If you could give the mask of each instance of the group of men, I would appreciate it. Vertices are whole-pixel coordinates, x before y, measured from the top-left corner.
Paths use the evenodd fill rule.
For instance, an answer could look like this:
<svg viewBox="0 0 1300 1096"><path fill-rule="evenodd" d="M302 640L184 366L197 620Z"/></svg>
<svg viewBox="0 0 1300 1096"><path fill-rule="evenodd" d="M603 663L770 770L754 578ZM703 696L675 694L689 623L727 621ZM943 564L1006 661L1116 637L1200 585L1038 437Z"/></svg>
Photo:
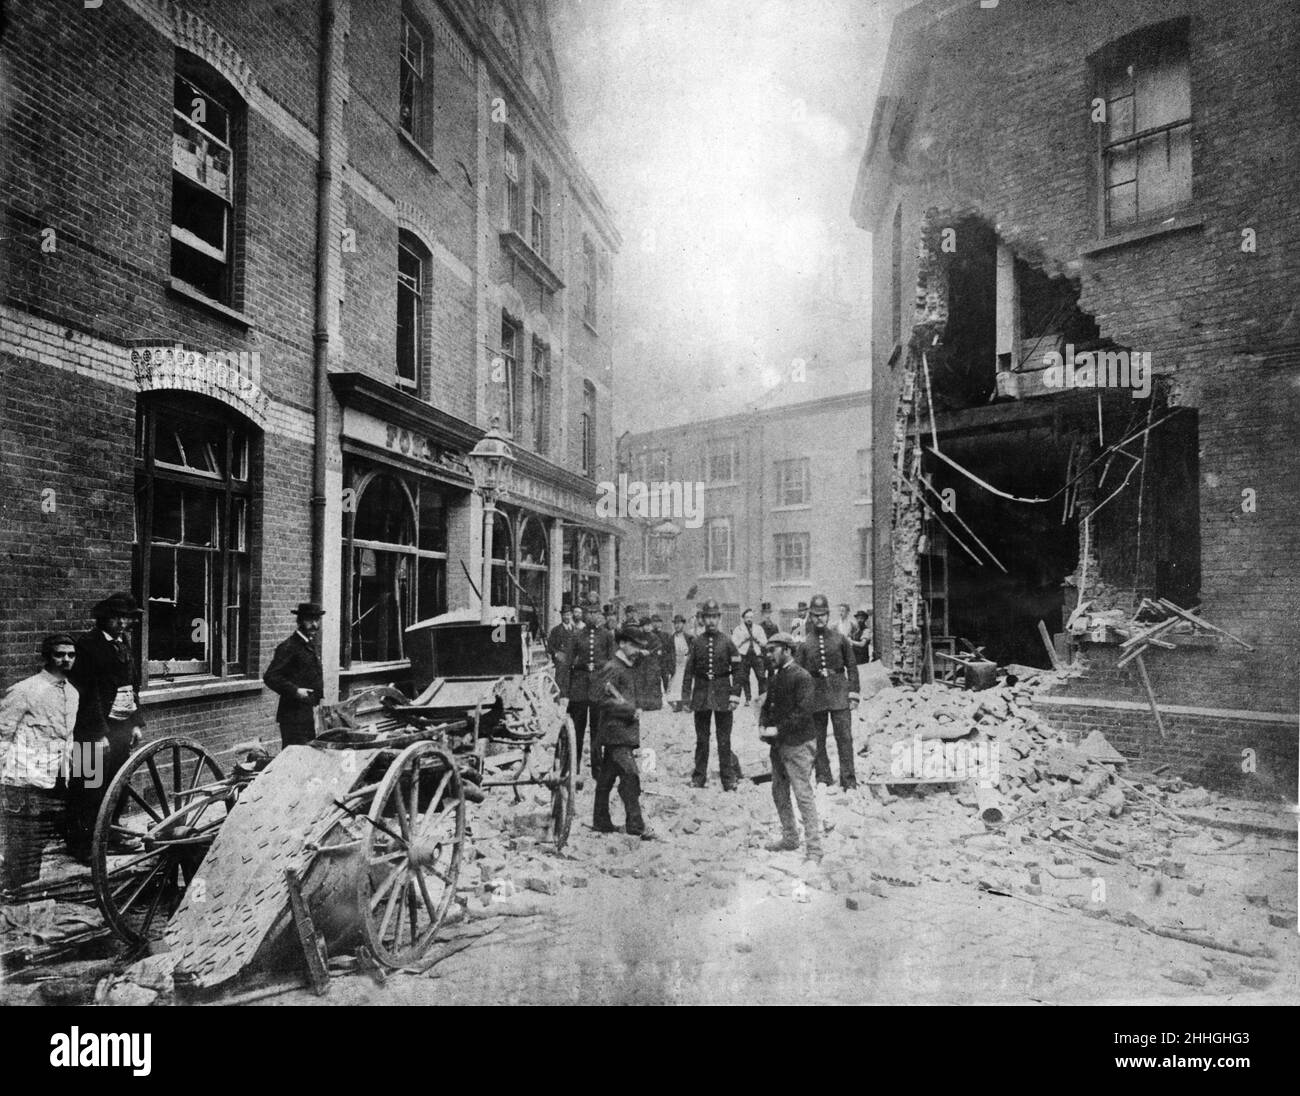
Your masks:
<svg viewBox="0 0 1300 1096"><path fill-rule="evenodd" d="M138 670L128 635L129 623L141 613L133 597L125 592L113 594L93 607L94 626L79 636L57 633L45 636L40 645L41 671L12 685L0 701L0 802L4 823L0 828L0 891L9 894L39 878L45 841L62 829L71 856L88 864L97 814L106 789L142 736ZM129 842L111 842L109 852L133 852Z"/></svg>
<svg viewBox="0 0 1300 1096"><path fill-rule="evenodd" d="M639 807L640 782L634 752L639 746L639 711L657 709L680 675L682 707L692 711L696 737L692 785L706 787L712 740L716 738L722 788L734 792L741 776L731 742L734 715L754 673L761 701L760 725L770 729L773 794L783 828L782 848L799 845L791 798L803 816L810 857L820 857L820 838L812 782L833 784L827 741L829 727L835 737L840 786L845 790L856 788L851 720L859 700L858 650L848 629L831 625L829 600L819 594L810 601L802 639L775 629L766 603L764 621L756 625L748 609L730 636L721 627L721 608L712 598L700 605L697 633L686 635L684 617L675 616L672 636L662 634L659 617L631 618L618 627L611 626L612 608L590 598L584 606L567 607L546 641L576 734L578 763L590 727L590 766L597 785L593 824L601 832L612 832L608 799L616 783L626 811L626 832L652 838Z"/></svg>

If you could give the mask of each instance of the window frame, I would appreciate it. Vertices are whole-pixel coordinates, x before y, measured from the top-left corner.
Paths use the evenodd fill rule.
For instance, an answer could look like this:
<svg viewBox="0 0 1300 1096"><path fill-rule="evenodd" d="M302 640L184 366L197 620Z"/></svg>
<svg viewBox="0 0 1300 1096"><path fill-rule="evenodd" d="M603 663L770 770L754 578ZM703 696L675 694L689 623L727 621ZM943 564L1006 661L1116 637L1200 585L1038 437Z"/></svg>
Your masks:
<svg viewBox="0 0 1300 1096"><path fill-rule="evenodd" d="M239 238L242 208L240 200L241 170L240 140L246 108L245 100L223 75L198 56L178 47L174 52L172 118L172 149L168 268L170 277L204 299L227 308L237 307ZM221 242L219 247L180 222L178 204L187 212L202 217L206 205L220 212ZM193 97L205 101L204 122L198 122L176 106L176 83L188 85ZM216 293L187 274L184 261L188 255L190 262L218 264L212 275L218 284ZM213 146L227 157L224 188L210 185L211 165L220 160L207 155ZM225 138L208 124L206 105L211 104L225 116ZM180 166L189 158L197 162L192 175ZM193 135L187 143L186 132Z"/></svg>
<svg viewBox="0 0 1300 1096"><path fill-rule="evenodd" d="M411 235L403 233L399 235L397 280L398 340L396 348L396 382L399 387L419 393L423 379L426 344L425 326L427 321L425 286L429 270L428 253ZM413 338L413 376L408 378L403 375L400 334L401 326L402 298L404 292L412 295L415 314L412 321ZM403 274L401 268L403 253L417 264L417 271L414 278Z"/></svg>
<svg viewBox="0 0 1300 1096"><path fill-rule="evenodd" d="M503 309L501 313L502 320L501 325L499 354L503 363L502 393L500 405L504 414L502 426L505 433L515 438L521 419L521 409L517 402L519 396L517 391L518 379L519 354L522 348L524 332L523 324ZM510 334L511 349L507 349L507 333Z"/></svg>
<svg viewBox="0 0 1300 1096"><path fill-rule="evenodd" d="M135 501L133 586L144 609L141 623L140 650L143 687L153 678L186 682L203 678L225 680L251 676L251 577L254 549L251 532L253 499L252 470L256 428L231 410L204 397L172 398L163 395L138 400L136 410ZM205 588L206 659L151 659L151 607L157 600L152 589L155 549L176 550L172 581L179 584L179 550L203 552L206 561ZM157 486L160 481L184 489L210 494L215 505L213 528L215 543L204 552L203 546L183 542L162 543L155 540ZM224 429L225 468L214 473L157 459L158 418L163 411L184 419L196 418ZM236 648L232 657L229 633L231 609L238 613ZM243 526L235 536L238 513Z"/></svg>
<svg viewBox="0 0 1300 1096"><path fill-rule="evenodd" d="M773 533L773 579L774 583L797 583L809 581L811 574L811 536L809 532L795 531ZM801 566L800 574L789 571L790 565L797 559ZM799 552L790 551L798 546Z"/></svg>
<svg viewBox="0 0 1300 1096"><path fill-rule="evenodd" d="M774 461L774 491L776 499L774 509L779 509L810 506L812 502L810 461L809 457L794 457ZM791 488L798 486L798 498L792 496ZM792 478L789 474L791 471L797 473Z"/></svg>
<svg viewBox="0 0 1300 1096"><path fill-rule="evenodd" d="M527 161L523 146L510 129L506 128L503 134L503 145L502 164L504 185L503 196L503 208L506 229L522 237L525 231L524 212L525 197L524 193ZM512 156L514 161L514 172L510 171Z"/></svg>
<svg viewBox="0 0 1300 1096"><path fill-rule="evenodd" d="M738 437L729 436L709 441L705 453L705 466L707 485L735 484L739 482L740 458ZM725 447L729 473L725 478L719 478L714 471Z"/></svg>
<svg viewBox="0 0 1300 1096"><path fill-rule="evenodd" d="M671 576L677 538L670 534L660 533L648 528L643 530L640 578L667 578ZM666 550L656 554L652 549L651 544L666 545ZM662 561L662 567L658 570L651 564L657 561Z"/></svg>
<svg viewBox="0 0 1300 1096"><path fill-rule="evenodd" d="M551 182L549 177L536 160L531 163L530 178L529 223L528 243L534 252L545 261L549 262L550 254L551 212Z"/></svg>
<svg viewBox="0 0 1300 1096"><path fill-rule="evenodd" d="M597 396L595 386L591 381L583 379L583 405L580 417L580 429L579 433L581 470L584 475L593 475L596 469L596 451L595 436L596 430Z"/></svg>
<svg viewBox="0 0 1300 1096"><path fill-rule="evenodd" d="M584 234L583 241L584 283L583 314L583 322L593 331L598 330L598 305L597 262L595 246L590 237Z"/></svg>
<svg viewBox="0 0 1300 1096"><path fill-rule="evenodd" d="M735 552L734 528L731 515L721 515L706 519L704 526L705 533L704 542L704 576L734 574ZM718 567L714 547L714 529L726 530L726 567Z"/></svg>
<svg viewBox="0 0 1300 1096"><path fill-rule="evenodd" d="M870 582L873 578L873 530L871 526L857 528L858 540L858 582Z"/></svg>
<svg viewBox="0 0 1300 1096"><path fill-rule="evenodd" d="M549 345L534 335L531 342L530 381L529 390L530 413L532 434L531 438L533 451L543 456L550 448L550 411L551 351Z"/></svg>
<svg viewBox="0 0 1300 1096"><path fill-rule="evenodd" d="M1134 231L1158 222L1192 205L1194 197L1195 109L1189 21L1185 16L1141 27L1109 43L1089 57L1094 97L1105 102L1106 121L1093 124L1094 134L1093 172L1099 230L1102 238ZM1139 106L1136 70L1131 92L1125 96L1110 97L1111 75L1126 64L1135 65L1161 55L1167 49L1175 51L1185 61L1187 114L1179 119L1140 130L1136 129ZM1188 165L1185 192L1162 206L1143 209L1141 202L1141 148L1144 143L1164 135L1166 154L1168 158L1172 131L1188 129ZM1133 170L1134 212L1131 218L1121 221L1112 220L1111 192L1129 182L1109 186L1108 171L1114 149L1131 145L1135 162ZM1125 99L1132 101L1131 132L1115 139L1110 138L1113 104Z"/></svg>
<svg viewBox="0 0 1300 1096"><path fill-rule="evenodd" d="M404 10L401 14L401 32L399 50L399 86L398 129L421 148L425 146L427 133L426 72L426 63L429 53L426 47L427 32ZM408 129L404 116L408 71L411 83L411 124ZM413 60L410 49L410 40L413 36L419 42L418 56Z"/></svg>

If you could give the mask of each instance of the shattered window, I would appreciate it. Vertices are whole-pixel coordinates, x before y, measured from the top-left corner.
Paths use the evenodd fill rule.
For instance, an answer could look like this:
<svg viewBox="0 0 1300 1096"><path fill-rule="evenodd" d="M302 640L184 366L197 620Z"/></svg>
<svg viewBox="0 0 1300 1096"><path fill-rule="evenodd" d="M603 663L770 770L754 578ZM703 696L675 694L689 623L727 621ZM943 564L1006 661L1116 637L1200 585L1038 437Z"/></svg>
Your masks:
<svg viewBox="0 0 1300 1096"><path fill-rule="evenodd" d="M1182 24L1166 24L1120 41L1100 64L1100 94L1106 108L1102 127L1102 174L1106 228L1129 225L1189 201L1191 194L1191 131L1192 123L1188 48Z"/></svg>

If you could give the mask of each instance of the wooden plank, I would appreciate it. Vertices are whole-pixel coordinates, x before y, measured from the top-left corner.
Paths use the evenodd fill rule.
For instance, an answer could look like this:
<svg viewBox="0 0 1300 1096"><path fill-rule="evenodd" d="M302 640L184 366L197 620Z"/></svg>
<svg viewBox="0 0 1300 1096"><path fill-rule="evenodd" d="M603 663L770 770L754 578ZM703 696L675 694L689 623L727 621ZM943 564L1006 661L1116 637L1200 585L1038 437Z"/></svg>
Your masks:
<svg viewBox="0 0 1300 1096"><path fill-rule="evenodd" d="M1145 690L1160 734L1163 739L1167 737L1165 728L1141 653L1139 652L1136 657L1136 661L1141 679Z"/></svg>
<svg viewBox="0 0 1300 1096"><path fill-rule="evenodd" d="M330 979L325 948L316 931L301 889L301 881L297 870L291 867L285 870L285 880L290 902L292 917L303 952L308 976L315 996L324 996L329 993Z"/></svg>
<svg viewBox="0 0 1300 1096"><path fill-rule="evenodd" d="M1208 622L1189 611L1183 609L1167 599L1159 599L1163 606L1188 620L1199 627L1226 637L1249 651L1255 651L1253 647L1231 633Z"/></svg>
<svg viewBox="0 0 1300 1096"><path fill-rule="evenodd" d="M1054 646L1047 628L1043 620L1038 620L1038 630L1048 654L1052 665L1054 669L1059 670L1063 668Z"/></svg>

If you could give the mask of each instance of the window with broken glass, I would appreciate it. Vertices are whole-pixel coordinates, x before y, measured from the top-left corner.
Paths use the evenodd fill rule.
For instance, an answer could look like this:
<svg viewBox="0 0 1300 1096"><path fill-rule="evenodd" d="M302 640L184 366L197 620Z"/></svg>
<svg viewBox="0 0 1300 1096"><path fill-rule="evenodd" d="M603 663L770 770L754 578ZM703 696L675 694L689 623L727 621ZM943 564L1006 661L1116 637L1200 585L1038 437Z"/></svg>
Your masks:
<svg viewBox="0 0 1300 1096"><path fill-rule="evenodd" d="M233 284L235 188L234 124L242 113L242 101L217 72L195 57L178 51L174 78L170 252L170 276L219 304L232 305Z"/></svg>
<svg viewBox="0 0 1300 1096"><path fill-rule="evenodd" d="M1185 24L1176 21L1134 34L1115 44L1096 61L1100 97L1104 99L1105 119L1100 125L1104 225L1108 230L1131 226L1184 204L1191 200L1192 166L1192 120L1190 70Z"/></svg>
<svg viewBox="0 0 1300 1096"><path fill-rule="evenodd" d="M422 143L424 136L424 39L409 18L404 15L401 22L400 74L399 97L399 120L402 131L418 143Z"/></svg>
<svg viewBox="0 0 1300 1096"><path fill-rule="evenodd" d="M250 429L243 419L214 401L198 396L174 396L143 400L137 414L134 587L146 609L141 644L149 675L167 680L188 675L226 676L246 672L249 590Z"/></svg>

